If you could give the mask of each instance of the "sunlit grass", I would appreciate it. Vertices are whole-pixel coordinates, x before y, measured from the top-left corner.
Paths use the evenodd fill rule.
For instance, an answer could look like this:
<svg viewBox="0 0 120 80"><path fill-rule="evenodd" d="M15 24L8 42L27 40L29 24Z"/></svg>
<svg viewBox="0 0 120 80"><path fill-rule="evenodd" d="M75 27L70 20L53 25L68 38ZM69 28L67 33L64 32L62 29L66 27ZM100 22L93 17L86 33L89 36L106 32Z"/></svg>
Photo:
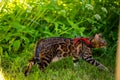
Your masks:
<svg viewBox="0 0 120 80"><path fill-rule="evenodd" d="M0 80L5 80L4 76L3 75L2 70L0 70Z"/></svg>

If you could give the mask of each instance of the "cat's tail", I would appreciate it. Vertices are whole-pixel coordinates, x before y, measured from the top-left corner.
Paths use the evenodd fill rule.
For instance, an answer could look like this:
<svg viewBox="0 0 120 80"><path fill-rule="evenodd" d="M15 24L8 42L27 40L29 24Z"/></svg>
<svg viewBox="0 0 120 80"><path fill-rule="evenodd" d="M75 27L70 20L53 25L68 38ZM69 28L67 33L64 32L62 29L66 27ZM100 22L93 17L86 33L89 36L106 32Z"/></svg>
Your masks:
<svg viewBox="0 0 120 80"><path fill-rule="evenodd" d="M24 74L26 77L29 73L32 67L35 63L34 57L32 60L29 60L29 64L27 65L27 69L25 70Z"/></svg>
<svg viewBox="0 0 120 80"><path fill-rule="evenodd" d="M24 75L27 76L29 73L33 65L37 63L38 64L40 64L40 58L39 54L40 56L41 45L40 44L41 40L38 40L36 46L34 53L34 57L30 60L29 59L29 63L26 70L25 71Z"/></svg>

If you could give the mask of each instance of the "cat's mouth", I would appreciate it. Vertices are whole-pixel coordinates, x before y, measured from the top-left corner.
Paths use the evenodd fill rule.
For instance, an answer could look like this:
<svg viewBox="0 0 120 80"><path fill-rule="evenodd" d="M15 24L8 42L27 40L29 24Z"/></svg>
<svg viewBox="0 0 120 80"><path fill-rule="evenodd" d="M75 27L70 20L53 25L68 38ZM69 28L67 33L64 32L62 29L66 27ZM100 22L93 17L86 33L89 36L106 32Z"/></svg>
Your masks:
<svg viewBox="0 0 120 80"><path fill-rule="evenodd" d="M104 46L100 46L100 48L102 48L106 49L106 48L105 44Z"/></svg>

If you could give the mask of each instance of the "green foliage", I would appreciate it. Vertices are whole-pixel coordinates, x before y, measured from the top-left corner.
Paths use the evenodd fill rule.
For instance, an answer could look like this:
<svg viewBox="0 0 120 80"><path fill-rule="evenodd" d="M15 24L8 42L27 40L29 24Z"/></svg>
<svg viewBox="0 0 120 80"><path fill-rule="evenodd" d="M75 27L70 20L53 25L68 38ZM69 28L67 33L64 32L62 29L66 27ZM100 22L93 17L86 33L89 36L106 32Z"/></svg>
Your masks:
<svg viewBox="0 0 120 80"><path fill-rule="evenodd" d="M48 68L48 75L46 72L45 74L40 71L38 71L34 66L34 68L30 75L31 77L26 78L29 80L38 80L39 78L47 80L47 79L51 79L56 80L56 79L61 80L61 76L65 80L79 80L77 79L86 80L113 80L114 78L113 74L114 74L115 62L116 45L117 45L118 21L120 14L119 1L109 0L101 1L103 0L39 0L28 0L24 1L22 0L18 1L14 0L4 0L0 1L0 55L2 68L7 79L24 80L23 73L25 65L26 67L27 62L33 55L35 43L38 39L50 37L58 37L60 36L69 38L80 37L91 36L95 34L95 33L99 33L102 32L108 44L106 51L100 50L96 51L92 51L99 54L95 54L95 57L98 56L97 59L102 61L103 58L103 63L105 63L111 71L112 73L103 73L99 72L93 68L89 67L89 69L85 69L89 66L88 64L80 63L81 67L79 65L76 71L72 70L73 67L68 66L72 66L70 62L62 63L60 62L59 64L55 63L52 68L54 72L52 72L52 70ZM65 66L69 67L68 69L63 67L64 66ZM61 68L61 64L65 64ZM58 64L58 67L54 66ZM97 75L102 75L102 77L101 77Z"/></svg>

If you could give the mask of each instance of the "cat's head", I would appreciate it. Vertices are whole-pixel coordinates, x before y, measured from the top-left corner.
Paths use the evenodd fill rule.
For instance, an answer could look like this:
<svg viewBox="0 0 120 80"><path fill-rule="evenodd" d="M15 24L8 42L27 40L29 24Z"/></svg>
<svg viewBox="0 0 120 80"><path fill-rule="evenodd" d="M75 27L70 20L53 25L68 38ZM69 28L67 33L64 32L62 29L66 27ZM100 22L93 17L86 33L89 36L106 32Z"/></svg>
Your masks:
<svg viewBox="0 0 120 80"><path fill-rule="evenodd" d="M97 34L90 40L92 47L97 48L106 48L107 43L103 38L101 33L100 33L98 34Z"/></svg>

